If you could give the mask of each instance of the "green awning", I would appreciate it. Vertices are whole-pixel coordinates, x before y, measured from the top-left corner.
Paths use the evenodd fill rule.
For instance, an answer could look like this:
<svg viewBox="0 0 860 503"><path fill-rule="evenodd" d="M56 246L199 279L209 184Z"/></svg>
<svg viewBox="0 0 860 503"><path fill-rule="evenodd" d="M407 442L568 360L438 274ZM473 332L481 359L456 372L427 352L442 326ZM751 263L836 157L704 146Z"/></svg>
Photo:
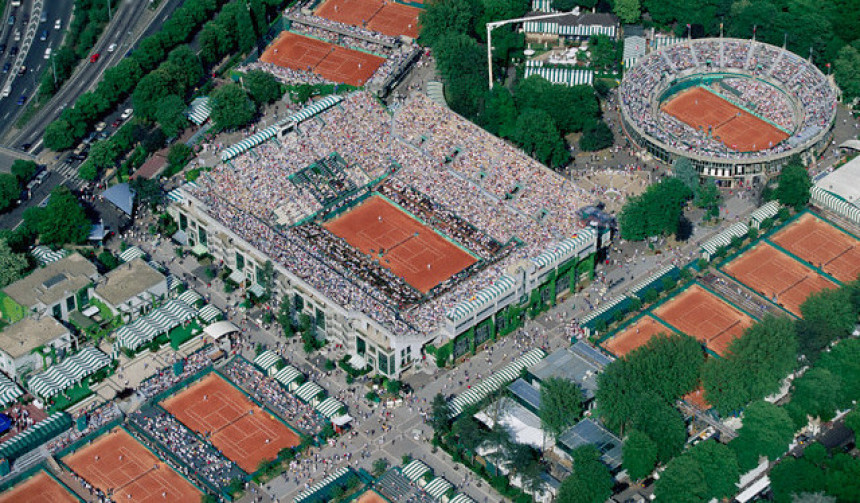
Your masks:
<svg viewBox="0 0 860 503"><path fill-rule="evenodd" d="M208 253L208 248L206 245L198 243L191 249L192 254L196 255L197 257L202 256Z"/></svg>

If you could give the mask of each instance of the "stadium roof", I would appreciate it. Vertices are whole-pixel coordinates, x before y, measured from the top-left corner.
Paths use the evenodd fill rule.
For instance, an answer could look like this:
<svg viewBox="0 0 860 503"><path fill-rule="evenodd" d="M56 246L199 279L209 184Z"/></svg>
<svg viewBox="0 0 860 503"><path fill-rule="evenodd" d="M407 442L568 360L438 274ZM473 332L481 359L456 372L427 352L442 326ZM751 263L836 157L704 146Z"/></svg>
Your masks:
<svg viewBox="0 0 860 503"><path fill-rule="evenodd" d="M851 204L860 207L860 155L826 176L815 185L837 196Z"/></svg>

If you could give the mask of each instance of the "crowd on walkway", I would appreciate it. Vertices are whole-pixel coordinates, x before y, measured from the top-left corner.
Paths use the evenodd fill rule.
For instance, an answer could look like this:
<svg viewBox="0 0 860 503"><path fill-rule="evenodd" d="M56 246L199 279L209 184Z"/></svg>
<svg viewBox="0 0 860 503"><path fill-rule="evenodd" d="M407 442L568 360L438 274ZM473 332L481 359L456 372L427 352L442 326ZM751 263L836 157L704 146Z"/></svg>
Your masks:
<svg viewBox="0 0 860 503"><path fill-rule="evenodd" d="M732 39L706 39L681 42L642 58L626 75L620 90L622 111L646 134L674 148L726 159L746 159L772 155L787 151L813 138L829 124L835 115L836 93L824 75L809 62L784 49L751 41ZM726 79L741 92L743 100L754 105L754 112L793 133L788 139L752 152L740 152L716 139L706 131L697 130L662 111L657 97L677 78L699 71L706 72L714 69L736 70L763 80L739 76ZM802 111L802 117L796 118L790 99L795 99ZM780 86L792 96L787 96L766 81L771 81Z"/></svg>
<svg viewBox="0 0 860 503"><path fill-rule="evenodd" d="M86 426L80 430L76 427L71 428L53 440L47 443L46 446L49 452L55 453L67 447L78 440L87 436L112 421L122 417L122 413L118 406L113 402L93 402L91 405L79 410L71 416L76 423L79 417L84 416L86 421Z"/></svg>

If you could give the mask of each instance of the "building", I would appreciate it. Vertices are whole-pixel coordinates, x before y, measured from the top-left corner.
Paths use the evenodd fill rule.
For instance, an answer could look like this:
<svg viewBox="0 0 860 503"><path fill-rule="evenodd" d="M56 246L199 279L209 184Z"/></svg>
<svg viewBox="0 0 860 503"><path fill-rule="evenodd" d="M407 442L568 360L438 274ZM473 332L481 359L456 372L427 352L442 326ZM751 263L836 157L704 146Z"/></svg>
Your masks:
<svg viewBox="0 0 860 503"><path fill-rule="evenodd" d="M129 322L150 311L156 301L166 298L168 290L166 277L147 263L141 258L137 258L120 266L106 274L104 278L96 287L93 292L93 296L106 304L115 315L122 315L124 322Z"/></svg>
<svg viewBox="0 0 860 503"><path fill-rule="evenodd" d="M73 336L67 328L50 316L43 316L39 318L25 318L4 328L0 333L0 369L10 377L16 379L23 375L43 369L46 365L48 357L56 361L72 347Z"/></svg>
<svg viewBox="0 0 860 503"><path fill-rule="evenodd" d="M0 305L4 318L16 322L31 313L54 316L57 320L68 321L69 313L88 303L91 287L99 276L96 267L81 255L75 253L56 261L34 271L26 277L19 280L3 289Z"/></svg>
<svg viewBox="0 0 860 503"><path fill-rule="evenodd" d="M622 464L622 443L621 439L594 420L587 417L560 435L555 444L554 450L558 455L570 459L571 452L584 445L592 445L600 452L602 461L607 465L612 473L618 472Z"/></svg>
<svg viewBox="0 0 860 503"><path fill-rule="evenodd" d="M587 406L593 401L597 387L597 374L601 372L605 366L610 363L613 359L583 341L579 341L570 347L558 350L551 354L531 368L528 373L532 386L539 390L541 382L551 378L560 378L572 381L579 385L583 392L583 404Z"/></svg>
<svg viewBox="0 0 860 503"><path fill-rule="evenodd" d="M620 31L620 23L617 17L608 13L594 13L588 12L580 13L576 10L568 15L536 21L525 21L523 28L527 41L543 42L576 41L588 40L592 35L605 35L613 39L617 38ZM545 12L530 12L525 17L545 15Z"/></svg>
<svg viewBox="0 0 860 503"><path fill-rule="evenodd" d="M854 159L819 179L811 189L811 203L828 209L838 214L856 224L860 224L860 157L855 157Z"/></svg>

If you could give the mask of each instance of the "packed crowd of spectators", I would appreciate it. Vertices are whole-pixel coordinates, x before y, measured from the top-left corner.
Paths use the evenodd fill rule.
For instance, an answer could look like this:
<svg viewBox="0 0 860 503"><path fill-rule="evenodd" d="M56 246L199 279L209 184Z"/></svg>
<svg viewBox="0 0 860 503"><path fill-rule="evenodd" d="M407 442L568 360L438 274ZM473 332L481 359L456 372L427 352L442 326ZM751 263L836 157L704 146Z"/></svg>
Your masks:
<svg viewBox="0 0 860 503"><path fill-rule="evenodd" d="M194 478L198 478L217 488L226 488L233 479L243 477L244 473L231 461L222 455L215 447L204 441L170 414L157 407L146 407L129 415L129 421L157 442L155 447L165 453L164 458L178 458L181 463L179 469L184 475Z"/></svg>
<svg viewBox="0 0 860 503"><path fill-rule="evenodd" d="M259 70L267 72L271 74L281 82L288 85L297 84L307 84L311 85L328 84L332 82L318 74L311 72L289 68L258 60L239 67L237 71L246 72L254 70Z"/></svg>
<svg viewBox="0 0 860 503"><path fill-rule="evenodd" d="M122 417L122 413L117 405L113 402L105 402L101 403L93 402L93 404L78 411L72 416L76 422L80 416L86 416L86 425L84 429L80 430L76 427L71 428L53 440L47 443L48 452L55 453L67 447L73 443L97 430L112 421Z"/></svg>
<svg viewBox="0 0 860 503"><path fill-rule="evenodd" d="M395 37L389 36L363 27L351 25L328 19L320 16L304 14L301 10L307 5L297 4L294 7L285 12L285 16L295 22L308 25L316 25L323 28L328 28L332 31L349 35L355 38L360 38L391 46L399 45L400 41Z"/></svg>
<svg viewBox="0 0 860 503"><path fill-rule="evenodd" d="M310 405L303 402L289 392L278 382L273 378L265 375L251 363L242 358L234 358L221 369L223 373L253 397L266 405L276 412L292 426L305 435L313 436L321 432L330 421L319 413Z"/></svg>
<svg viewBox="0 0 860 503"><path fill-rule="evenodd" d="M535 257L554 243L574 234L582 226L569 210L587 205L594 197L574 183L554 173L530 157L420 93L413 94L392 116L367 93L352 93L335 107L298 125L297 131L278 143L268 142L201 176L195 186L186 189L208 207L208 214L346 309L357 309L397 333L431 332L446 313L498 279L511 264ZM391 173L382 189L451 237L485 258L505 251L495 260L482 261L483 270L470 270L467 282L460 274L446 281L431 300L408 305L409 297L376 281L369 281L358 272L360 261L345 257L343 249L322 234L284 226L277 215L292 212L307 218L323 206L311 193L285 181L296 172L336 151L349 166L358 166L370 181ZM368 182L355 180L356 187Z"/></svg>
<svg viewBox="0 0 860 503"><path fill-rule="evenodd" d="M207 355L208 347L204 347L184 359L183 371L179 375L175 374L172 364L157 370L155 374L143 381L138 387L136 391L142 399L147 400L201 371L207 367L212 365L212 361Z"/></svg>
<svg viewBox="0 0 860 503"><path fill-rule="evenodd" d="M810 63L784 49L752 41L732 39L703 39L677 43L640 59L637 65L626 74L620 90L621 106L626 114L644 133L677 149L706 154L725 159L745 159L777 154L793 148L797 143L808 140L827 127L835 115L835 92L822 73ZM768 148L752 152L738 152L709 136L673 118L660 109L656 97L682 71L688 74L697 68L703 72L715 69L735 70L763 79L772 81L792 95L788 97L775 87L763 82L741 76L729 78L731 85L742 92L744 101L755 104L755 111L762 117L792 132L788 139ZM795 118L791 98L799 102L803 117Z"/></svg>

